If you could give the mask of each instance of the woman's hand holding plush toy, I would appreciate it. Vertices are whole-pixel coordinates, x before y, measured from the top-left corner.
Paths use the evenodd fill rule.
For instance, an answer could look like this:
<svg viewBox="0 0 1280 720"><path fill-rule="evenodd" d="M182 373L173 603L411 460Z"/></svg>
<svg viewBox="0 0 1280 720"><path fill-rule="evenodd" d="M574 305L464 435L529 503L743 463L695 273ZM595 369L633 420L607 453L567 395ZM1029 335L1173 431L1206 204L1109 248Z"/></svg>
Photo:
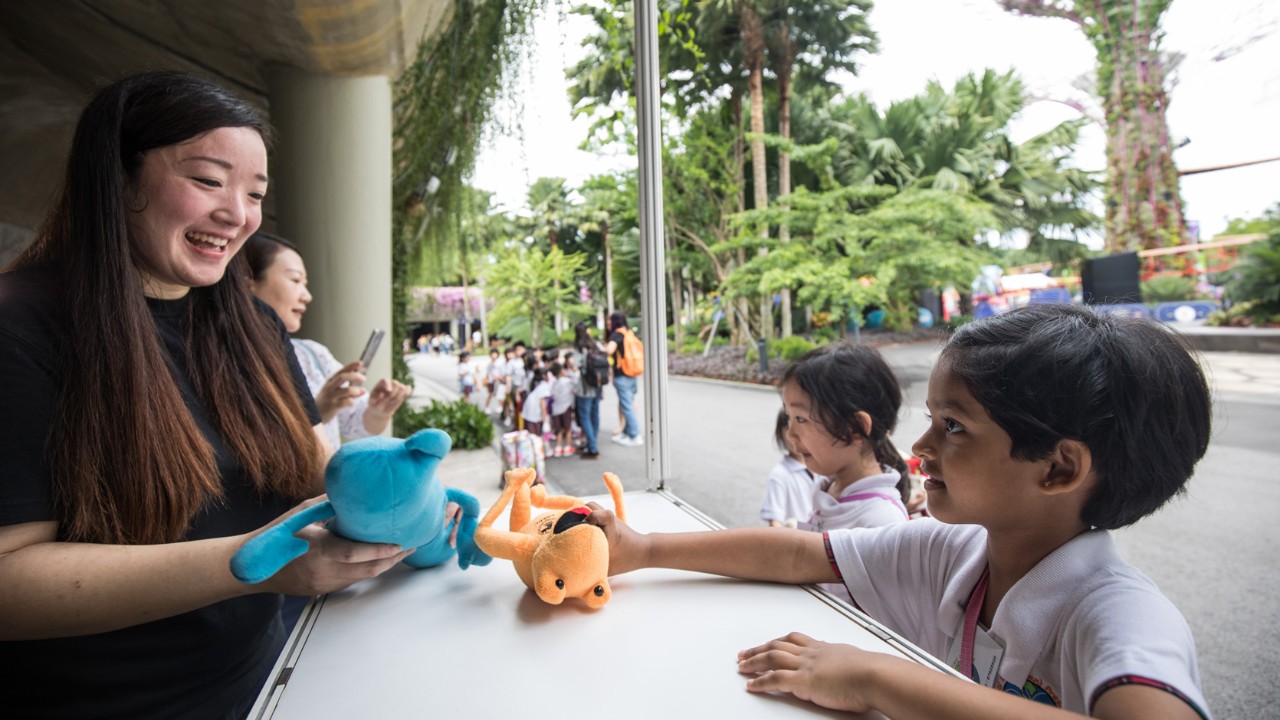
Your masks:
<svg viewBox="0 0 1280 720"><path fill-rule="evenodd" d="M451 501L446 504L444 522L443 527L448 527L451 522L454 523L448 539L448 546L456 548L458 532L463 520L464 514L464 509L457 503Z"/></svg>
<svg viewBox="0 0 1280 720"><path fill-rule="evenodd" d="M246 586L254 592L275 592L293 595L317 595L341 590L359 581L380 575L412 553L417 548L401 549L398 545L381 543L363 543L343 538L327 530L321 521L302 527L295 535L310 545L305 553L285 566L282 570L263 582ZM303 502L268 525L242 537L246 541L292 516L326 500L328 496L322 495Z"/></svg>

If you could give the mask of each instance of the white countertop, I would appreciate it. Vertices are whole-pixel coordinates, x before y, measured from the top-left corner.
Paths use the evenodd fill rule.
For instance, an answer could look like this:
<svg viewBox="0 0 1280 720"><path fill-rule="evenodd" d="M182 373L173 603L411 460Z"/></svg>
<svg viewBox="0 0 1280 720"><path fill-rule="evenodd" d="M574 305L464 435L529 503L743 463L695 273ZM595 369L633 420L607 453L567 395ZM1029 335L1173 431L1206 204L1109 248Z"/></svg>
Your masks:
<svg viewBox="0 0 1280 720"><path fill-rule="evenodd" d="M546 717L665 718L846 717L794 699L750 694L736 668L736 653L792 631L905 657L937 667L930 658L822 592L801 587L739 581L681 571L650 569L611 578L612 600L596 612L571 599L559 607L545 604L525 588L508 561L496 559L488 566L461 571L454 564L418 571L402 565L380 577L317 600L304 615L249 718L321 720L356 718L517 718L529 714ZM641 532L704 531L715 524L668 493L635 492L626 494L629 523ZM608 496L592 498L609 508ZM495 525L505 528L505 514Z"/></svg>

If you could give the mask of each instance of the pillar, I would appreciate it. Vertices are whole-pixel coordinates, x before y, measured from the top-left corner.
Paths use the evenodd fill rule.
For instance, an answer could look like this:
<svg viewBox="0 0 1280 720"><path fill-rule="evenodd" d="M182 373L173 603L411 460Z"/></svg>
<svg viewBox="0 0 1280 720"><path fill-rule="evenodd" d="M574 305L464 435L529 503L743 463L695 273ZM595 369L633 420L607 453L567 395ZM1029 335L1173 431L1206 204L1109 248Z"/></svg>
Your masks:
<svg viewBox="0 0 1280 720"><path fill-rule="evenodd" d="M358 359L372 328L391 330L392 310L391 266L392 140L391 80L385 76L345 77L319 75L279 65L268 71L271 120L277 132L277 144L269 162L270 192L275 198L277 232L301 248L313 298L298 336L323 342L343 363ZM400 350L400 338L387 336L369 370L370 384L390 375L392 354Z"/></svg>

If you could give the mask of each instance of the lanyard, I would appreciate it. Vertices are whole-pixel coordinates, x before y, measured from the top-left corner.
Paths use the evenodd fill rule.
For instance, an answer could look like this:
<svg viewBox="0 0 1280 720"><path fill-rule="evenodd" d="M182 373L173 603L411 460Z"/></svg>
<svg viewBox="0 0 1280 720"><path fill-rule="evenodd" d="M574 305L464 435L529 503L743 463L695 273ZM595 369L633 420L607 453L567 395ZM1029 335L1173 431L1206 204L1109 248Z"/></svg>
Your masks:
<svg viewBox="0 0 1280 720"><path fill-rule="evenodd" d="M861 501L876 498L882 499L887 501L894 505L904 512L904 516L910 518L909 514L899 498L887 494L874 492L862 492L840 498L838 502L842 504L849 502Z"/></svg>
<svg viewBox="0 0 1280 720"><path fill-rule="evenodd" d="M972 677L973 669L974 644L978 618L980 614L987 590L989 571L989 566L985 568L967 604L964 621L959 659L959 669L967 677Z"/></svg>

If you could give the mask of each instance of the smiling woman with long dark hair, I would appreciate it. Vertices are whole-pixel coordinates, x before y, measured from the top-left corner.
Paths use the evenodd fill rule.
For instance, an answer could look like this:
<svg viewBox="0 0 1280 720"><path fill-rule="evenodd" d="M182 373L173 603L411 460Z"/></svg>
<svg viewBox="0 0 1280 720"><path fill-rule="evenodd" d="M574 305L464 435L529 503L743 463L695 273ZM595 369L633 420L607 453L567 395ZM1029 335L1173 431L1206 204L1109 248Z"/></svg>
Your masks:
<svg viewBox="0 0 1280 720"><path fill-rule="evenodd" d="M261 223L271 129L253 107L216 85L181 73L147 73L122 80L101 90L84 109L75 133L61 192L34 244L0 276L0 588L0 717L239 717L244 715L283 644L279 595L326 593L383 571L402 557L397 548L350 543L314 526L303 532L312 549L275 578L254 587L231 576L228 560L251 535L322 491L322 469L330 449L315 427L320 419L278 320L252 297L238 250Z"/></svg>

